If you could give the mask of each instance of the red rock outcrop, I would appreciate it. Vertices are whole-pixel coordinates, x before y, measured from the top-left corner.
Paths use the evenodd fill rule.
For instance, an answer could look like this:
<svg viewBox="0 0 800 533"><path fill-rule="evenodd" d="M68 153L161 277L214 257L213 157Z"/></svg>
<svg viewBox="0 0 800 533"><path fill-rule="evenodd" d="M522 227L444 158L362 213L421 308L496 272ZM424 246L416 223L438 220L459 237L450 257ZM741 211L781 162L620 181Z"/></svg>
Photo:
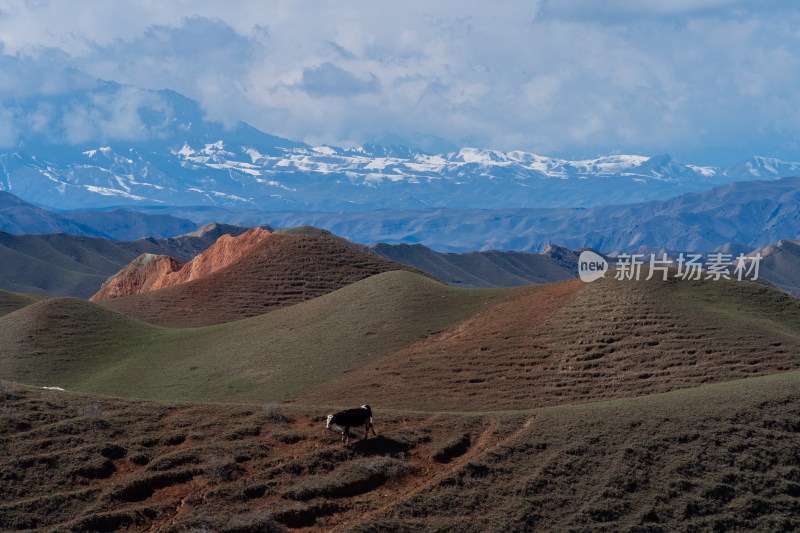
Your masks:
<svg viewBox="0 0 800 533"><path fill-rule="evenodd" d="M256 227L236 237L228 235L222 235L216 243L187 263L180 270L167 274L153 283L149 290L155 290L173 286L190 281L196 280L218 271L238 261L250 253L253 248L270 236L271 232L265 229Z"/></svg>
<svg viewBox="0 0 800 533"><path fill-rule="evenodd" d="M271 235L271 231L261 228L253 228L238 236L222 235L216 243L187 263L167 256L157 256L150 254L143 254L106 282L98 293L90 297L91 301L103 300L148 292L177 285L202 278L220 270L242 259L255 247Z"/></svg>
<svg viewBox="0 0 800 533"><path fill-rule="evenodd" d="M135 259L119 272L107 280L99 291L91 297L90 301L102 300L150 291L154 283L179 270L186 264L182 261L168 256L145 253Z"/></svg>

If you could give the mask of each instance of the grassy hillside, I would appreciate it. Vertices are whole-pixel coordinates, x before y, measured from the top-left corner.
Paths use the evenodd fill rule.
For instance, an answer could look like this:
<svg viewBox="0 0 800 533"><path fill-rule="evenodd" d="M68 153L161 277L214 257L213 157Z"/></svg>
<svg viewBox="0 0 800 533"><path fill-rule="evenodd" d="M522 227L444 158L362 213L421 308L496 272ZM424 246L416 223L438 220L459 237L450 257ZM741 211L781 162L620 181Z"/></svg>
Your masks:
<svg viewBox="0 0 800 533"><path fill-rule="evenodd" d="M504 291L456 289L411 272L392 271L362 280L327 295L257 317L212 327L191 329L167 329L147 324L89 302L73 299L53 299L34 304L0 319L0 375L25 383L61 387L95 393L172 400L195 400L276 401L321 383L341 373L386 356L424 336L441 331L503 298Z"/></svg>
<svg viewBox="0 0 800 533"><path fill-rule="evenodd" d="M122 264L136 256L115 243L103 239L62 235L32 235L16 236L0 232L0 259L2 266L0 270L0 285L7 290L18 292L41 292L56 295L78 295L86 297Z"/></svg>
<svg viewBox="0 0 800 533"><path fill-rule="evenodd" d="M0 289L0 317L47 298L47 296L36 294L24 294L11 292Z"/></svg>
<svg viewBox="0 0 800 533"><path fill-rule="evenodd" d="M378 437L344 448L324 426L325 409L303 410L288 407L187 404L170 405L48 391L0 382L0 529L50 531L160 530L269 531L308 527L326 531L635 531L790 531L799 528L800 466L796 450L800 425L800 373L793 372L632 399L504 413L465 414L407 413L375 407Z"/></svg>
<svg viewBox="0 0 800 533"><path fill-rule="evenodd" d="M756 283L725 282L578 280L511 289L465 289L448 286L420 274L396 270L375 275L321 296L246 319L202 328L174 329L155 326L83 300L5 294L0 321L0 376L28 385L0 382L0 530L90 531L133 530L238 532L311 528L335 531L711 531L792 531L800 524L800 301ZM367 402L373 406L379 437L345 447L323 427L326 413ZM68 391L42 390L29 385L64 387Z"/></svg>
<svg viewBox="0 0 800 533"><path fill-rule="evenodd" d="M153 326L87 302L71 299L53 299L31 305L0 319L0 373L14 380L40 385L56 385L95 393L177 400L291 401L299 405L344 404L376 403L397 408L432 411L470 411L520 409L642 395L800 368L800 302L780 292L756 284L735 282L618 282L611 279L586 284L578 280L514 289L457 289L410 272L394 271L365 279L329 294L245 320L195 329L169 329Z"/></svg>
<svg viewBox="0 0 800 533"><path fill-rule="evenodd" d="M527 288L442 334L423 339L383 360L372 363L300 394L294 401L312 405L334 394L353 403L366 395L375 403L420 410L453 410L518 409L647 394L800 368L800 301L774 289L747 282L621 281L607 279L588 284L575 280Z"/></svg>
<svg viewBox="0 0 800 533"><path fill-rule="evenodd" d="M136 321L118 313L111 312L83 300L71 298L51 298L28 306L0 318L0 374L16 381L43 386L60 386L93 380L105 370L116 365L149 346L166 341L166 336L156 327ZM107 394L115 394L110 389Z"/></svg>

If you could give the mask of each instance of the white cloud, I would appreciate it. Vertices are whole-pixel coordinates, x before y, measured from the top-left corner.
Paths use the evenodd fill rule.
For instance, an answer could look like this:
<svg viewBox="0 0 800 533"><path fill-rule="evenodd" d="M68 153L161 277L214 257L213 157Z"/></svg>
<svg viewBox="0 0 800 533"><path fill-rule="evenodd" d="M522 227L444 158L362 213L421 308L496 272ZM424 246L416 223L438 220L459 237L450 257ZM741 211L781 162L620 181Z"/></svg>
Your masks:
<svg viewBox="0 0 800 533"><path fill-rule="evenodd" d="M13 109L5 108L0 107L0 134L0 148L4 148L13 147L16 142L18 132L16 131L15 114Z"/></svg>
<svg viewBox="0 0 800 533"><path fill-rule="evenodd" d="M754 153L782 156L781 150L797 150L800 95L796 90L800 59L799 9L769 0L757 5L742 0L574 1L516 2L490 8L479 2L401 3L262 2L82 2L69 3L9 4L0 18L0 34L6 53L34 59L50 71L56 63L101 78L153 89L170 88L201 101L210 117L227 121L244 120L267 132L313 143L354 144L395 133L407 138L437 136L453 142L574 157L613 152L670 153L686 158L706 156L725 162ZM138 125L125 106L94 117L94 129L73 117L80 135L130 135ZM28 88L50 78L30 72L19 71ZM50 83L53 89L78 83L62 73ZM20 93L21 88L7 87L0 79L0 94Z"/></svg>
<svg viewBox="0 0 800 533"><path fill-rule="evenodd" d="M352 73L335 66L328 61L317 67L308 68L303 71L301 87L305 92L314 97L327 96L349 96L366 93L374 93L378 92L380 85L374 74L368 73L361 79Z"/></svg>
<svg viewBox="0 0 800 533"><path fill-rule="evenodd" d="M756 2L749 0L602 0L547 0L542 3L541 13L546 16L562 17L574 20L579 19L599 19L614 21L642 18L680 17L696 15L709 15L717 17L726 14L735 14L744 11L761 11L778 7L785 7L784 0L760 0Z"/></svg>

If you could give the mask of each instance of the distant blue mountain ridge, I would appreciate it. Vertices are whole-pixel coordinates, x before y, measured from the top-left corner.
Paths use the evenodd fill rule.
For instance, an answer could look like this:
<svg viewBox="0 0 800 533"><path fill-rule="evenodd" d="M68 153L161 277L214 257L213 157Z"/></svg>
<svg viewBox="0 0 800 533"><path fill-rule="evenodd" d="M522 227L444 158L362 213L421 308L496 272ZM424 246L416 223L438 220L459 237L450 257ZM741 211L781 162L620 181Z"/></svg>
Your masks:
<svg viewBox="0 0 800 533"><path fill-rule="evenodd" d="M475 250L512 250L539 253L550 243L572 248L591 247L606 253L646 248L708 252L724 246L729 250L748 250L800 236L800 178L784 178L776 180L732 183L700 193L688 193L668 200L586 208L431 209L421 210L379 210L350 212L259 211L207 206L142 207L141 212L122 209L56 213L26 203L7 193L0 193L0 230L16 233L66 233L108 237L118 240L130 240L147 236L166 237L185 233L204 223L219 222L240 226L270 225L274 227L317 226L359 243L422 244L441 252L463 252Z"/></svg>
<svg viewBox="0 0 800 533"><path fill-rule="evenodd" d="M355 212L376 210L554 208L574 208L662 200L689 192L699 192L731 182L800 175L800 164L757 156L727 168L704 167L681 163L669 156L612 155L584 161L568 161L517 151L463 148L439 155L405 147L372 144L349 148L310 145L270 135L241 122L231 127L206 119L198 103L170 90L149 91L102 81L68 93L30 96L2 102L5 109L12 111L15 136L14 145L0 149L0 188L27 201L63 210L119 207L194 206L265 211Z"/></svg>
<svg viewBox="0 0 800 533"><path fill-rule="evenodd" d="M732 243L751 249L790 239L800 238L800 178L791 177L774 180L759 180L731 183L699 193L689 193L665 200L584 208L548 208L377 210L362 212L272 212L232 210L221 208L172 208L169 213L201 223L212 220L237 225L267 224L276 227L289 227L306 224L317 226L354 241L369 245L379 242L390 243L422 244L441 252L464 252L476 250L512 250L528 252L540 252L551 243L572 249L588 247L607 253L646 248L707 252ZM159 213L165 210L154 209L148 212Z"/></svg>

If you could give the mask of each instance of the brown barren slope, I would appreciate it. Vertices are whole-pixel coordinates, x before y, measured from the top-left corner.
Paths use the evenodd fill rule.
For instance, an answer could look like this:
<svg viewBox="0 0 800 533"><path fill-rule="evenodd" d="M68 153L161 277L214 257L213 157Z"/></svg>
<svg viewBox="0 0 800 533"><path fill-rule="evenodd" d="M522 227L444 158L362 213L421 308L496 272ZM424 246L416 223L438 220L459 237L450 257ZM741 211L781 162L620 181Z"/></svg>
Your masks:
<svg viewBox="0 0 800 533"><path fill-rule="evenodd" d="M354 282L379 273L395 270L404 270L421 273L415 269L380 257L326 236L273 234L248 249L248 253L232 264L200 279L155 291L97 302L109 308L150 323L170 327L193 327L217 324L257 315L282 307L320 296Z"/></svg>
<svg viewBox="0 0 800 533"><path fill-rule="evenodd" d="M778 291L747 282L630 281L622 282L609 279L586 284L577 279L519 290L515 296L438 335L429 337L395 354L345 374L294 398L298 403L313 404L333 396L352 401L368 396L373 403L401 408L443 411L473 411L536 408L546 406L636 396L800 368L800 302Z"/></svg>
<svg viewBox="0 0 800 533"><path fill-rule="evenodd" d="M487 533L521 531L795 531L799 528L797 447L800 373L788 373L639 398L509 413L456 414L406 413L374 408L377 436L345 446L324 425L329 408L299 409L274 405L260 406L155 403L74 394L0 382L0 399L4 406L0 424L0 530L218 532L293 531L465 531Z"/></svg>
<svg viewBox="0 0 800 533"><path fill-rule="evenodd" d="M10 414L0 418L0 530L115 531L284 531L283 527L325 529L346 526L348 522L383 508L396 495L405 494L438 479L501 440L514 421L490 421L486 416L446 420L434 414L409 415L377 411L380 436L360 443L362 432L353 429L353 446L343 447L336 432L325 430L324 409L307 411L270 406L207 405L199 404L172 405L79 395L68 392L43 390L0 382L0 397ZM448 442L466 436L474 445L468 450L448 451Z"/></svg>

